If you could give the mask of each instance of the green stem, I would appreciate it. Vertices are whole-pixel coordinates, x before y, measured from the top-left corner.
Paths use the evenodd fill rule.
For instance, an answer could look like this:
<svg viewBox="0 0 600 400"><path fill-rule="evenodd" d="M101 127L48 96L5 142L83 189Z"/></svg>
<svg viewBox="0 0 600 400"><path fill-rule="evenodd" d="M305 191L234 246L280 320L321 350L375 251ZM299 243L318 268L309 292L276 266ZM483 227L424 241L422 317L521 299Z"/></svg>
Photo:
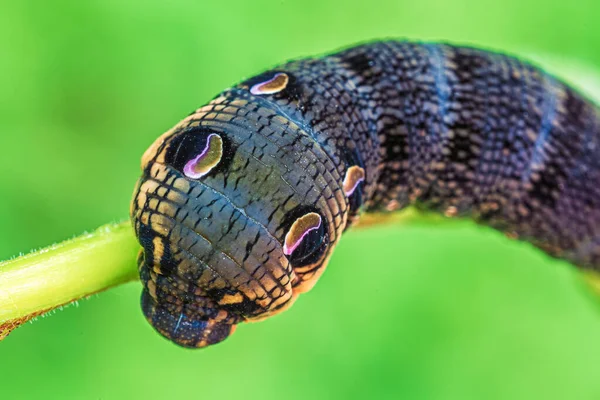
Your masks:
<svg viewBox="0 0 600 400"><path fill-rule="evenodd" d="M25 322L56 308L118 285L138 279L136 257L140 247L136 240L129 222L106 225L89 234L85 234L75 238L5 262L0 262L0 340L7 336L10 332ZM424 219L420 214L411 210L398 214L385 216L375 215L368 215L360 225L369 226L373 224L401 222L405 223Z"/></svg>
<svg viewBox="0 0 600 400"><path fill-rule="evenodd" d="M60 306L70 303L115 286L138 279L136 258L140 247L136 240L129 222L102 226L95 231L12 260L0 263L0 340L7 336L12 330L25 322ZM420 213L410 208L401 213L382 215L365 215L358 226L363 227L384 223L397 223L406 224L424 223L438 226L440 222L450 220L438 215ZM600 275L588 271L584 276L596 293L600 295Z"/></svg>
<svg viewBox="0 0 600 400"><path fill-rule="evenodd" d="M102 226L95 231L12 260L0 263L0 340L21 324L52 309L117 285L137 279L136 258L139 246L134 236L129 222Z"/></svg>

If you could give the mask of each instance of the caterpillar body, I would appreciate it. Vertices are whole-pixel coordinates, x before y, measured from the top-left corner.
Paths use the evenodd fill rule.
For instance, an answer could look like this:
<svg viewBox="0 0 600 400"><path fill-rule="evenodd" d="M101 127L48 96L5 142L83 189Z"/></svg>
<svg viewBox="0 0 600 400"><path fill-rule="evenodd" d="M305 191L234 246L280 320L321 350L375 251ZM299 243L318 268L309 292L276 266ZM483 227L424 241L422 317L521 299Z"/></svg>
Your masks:
<svg viewBox="0 0 600 400"><path fill-rule="evenodd" d="M363 212L398 210L410 205L451 215L468 217L531 243L547 253L584 268L600 269L600 112L597 106L558 79L517 58L476 49L439 44L386 41L357 46L325 57L297 60L263 73L225 91L162 135L142 157L143 174L136 187L130 213L142 250L139 257L139 271L144 287L141 303L146 318L159 333L181 346L195 348L217 343L229 336L239 322L262 319L288 308L299 294L311 289L321 274L342 234Z"/></svg>

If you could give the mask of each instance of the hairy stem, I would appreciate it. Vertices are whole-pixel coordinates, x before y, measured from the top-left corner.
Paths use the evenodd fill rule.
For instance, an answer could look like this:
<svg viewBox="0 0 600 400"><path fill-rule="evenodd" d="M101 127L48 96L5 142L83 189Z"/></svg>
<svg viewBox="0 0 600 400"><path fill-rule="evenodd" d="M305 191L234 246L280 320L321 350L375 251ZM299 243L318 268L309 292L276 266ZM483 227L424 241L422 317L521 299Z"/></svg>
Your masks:
<svg viewBox="0 0 600 400"><path fill-rule="evenodd" d="M24 323L51 310L121 284L138 279L136 258L140 247L136 240L129 222L102 226L93 232L75 238L8 261L0 262L0 341L13 330ZM374 224L399 222L406 223L421 219L413 209L407 212L384 216L378 215L369 215L361 222L360 226L369 226Z"/></svg>
<svg viewBox="0 0 600 400"><path fill-rule="evenodd" d="M134 236L129 222L102 226L95 231L12 260L0 263L0 340L21 324L52 309L117 285L137 279L136 258L139 246Z"/></svg>
<svg viewBox="0 0 600 400"><path fill-rule="evenodd" d="M95 231L12 260L0 262L0 341L20 325L55 308L62 306L115 286L138 279L136 258L140 247L136 240L129 222L102 226ZM422 223L438 225L441 221L449 219L438 215L420 213L410 207L406 212L382 215L378 214L366 215L357 226L362 228L380 224L398 223L407 224ZM600 296L600 274L589 272L583 275L595 292Z"/></svg>

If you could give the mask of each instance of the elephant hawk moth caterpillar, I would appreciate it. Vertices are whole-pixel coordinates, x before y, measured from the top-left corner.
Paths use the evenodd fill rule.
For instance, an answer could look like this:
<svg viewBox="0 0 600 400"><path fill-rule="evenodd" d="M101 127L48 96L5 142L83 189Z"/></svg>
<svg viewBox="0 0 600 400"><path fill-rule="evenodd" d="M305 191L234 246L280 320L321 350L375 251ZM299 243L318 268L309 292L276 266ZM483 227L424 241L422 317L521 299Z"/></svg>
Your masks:
<svg viewBox="0 0 600 400"><path fill-rule="evenodd" d="M597 106L558 79L517 58L478 49L439 44L386 41L357 46L323 57L297 60L253 77L223 92L160 137L142 156L142 174L132 200L131 217L140 243L139 270L144 287L141 303L145 316L159 333L181 346L197 348L220 342L232 333L237 323L262 319L284 310L317 282L344 230L357 220L362 212L399 210L410 205L455 216L464 216L529 242L552 256L565 259L582 268L600 269L600 112Z"/></svg>

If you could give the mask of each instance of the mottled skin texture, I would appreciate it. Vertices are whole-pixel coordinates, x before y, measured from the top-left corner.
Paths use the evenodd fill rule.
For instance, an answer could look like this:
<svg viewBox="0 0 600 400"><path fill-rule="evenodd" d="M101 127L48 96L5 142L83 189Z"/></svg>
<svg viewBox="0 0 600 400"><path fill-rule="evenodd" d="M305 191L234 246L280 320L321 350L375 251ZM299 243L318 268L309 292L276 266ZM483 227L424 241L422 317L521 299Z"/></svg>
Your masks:
<svg viewBox="0 0 600 400"><path fill-rule="evenodd" d="M135 192L131 214L143 250L138 263L143 284L142 307L147 319L163 335L183 347L201 347L224 340L239 322L262 319L289 307L298 294L309 290L318 279L343 231L364 211L401 209L411 204L453 216L466 216L529 242L553 256L563 258L585 268L600 269L600 115L597 107L572 89L538 69L515 58L479 50L436 44L381 42L359 46L330 56L291 62L246 81L226 91L161 136L145 154L142 161L143 175ZM183 174L184 165L206 147L206 138L213 132L223 139L223 156L210 172L196 180ZM298 248L288 257L283 252L284 238L295 220L313 211L323 217L321 227L308 233ZM364 168L364 178L347 197L342 184L349 167ZM278 74L286 74L268 84Z"/></svg>

